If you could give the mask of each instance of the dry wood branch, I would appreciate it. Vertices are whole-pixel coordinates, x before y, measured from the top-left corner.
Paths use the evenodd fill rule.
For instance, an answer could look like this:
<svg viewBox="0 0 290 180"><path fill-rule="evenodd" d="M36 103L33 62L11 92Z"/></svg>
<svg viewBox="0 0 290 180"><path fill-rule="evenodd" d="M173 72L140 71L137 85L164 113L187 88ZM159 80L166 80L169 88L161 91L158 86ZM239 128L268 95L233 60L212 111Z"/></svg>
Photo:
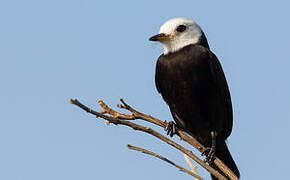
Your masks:
<svg viewBox="0 0 290 180"><path fill-rule="evenodd" d="M166 121L162 121L149 115L144 114L136 110L129 105L122 99L120 99L120 100L122 104L119 104L117 107L130 111L133 114L121 114L110 108L101 100L98 101L99 105L109 114L114 115L112 116L117 117L128 120L141 119L151 123L153 123L161 127L165 128L169 125ZM177 132L181 139L188 143L194 147L201 152L204 152L205 148L202 144L201 144L195 139L187 135L183 132L183 131L179 130ZM218 158L215 158L214 162L216 166L218 166L224 174L226 174L230 179L234 180L238 180L238 179L234 173Z"/></svg>
<svg viewBox="0 0 290 180"><path fill-rule="evenodd" d="M128 144L127 146L129 149L139 151L146 154L154 156L172 165L176 167L181 171L186 173L194 177L199 180L203 180L203 178L199 176L195 173L184 168L178 165L164 157L159 155L155 153L139 147L132 146Z"/></svg>
<svg viewBox="0 0 290 180"><path fill-rule="evenodd" d="M141 119L155 124L164 128L166 128L168 124L166 121L162 121L153 117L149 115L146 115L137 111L131 107L121 99L122 105L118 105L119 108L125 109L131 112L131 115L118 113L118 112L108 107L104 102L100 100L98 101L99 105L103 108L103 111L97 112L80 103L78 100L72 100L71 98L70 103L78 106L87 112L92 114L96 116L96 117L100 117L116 125L120 124L123 125L128 126L136 130L142 131L152 135L158 138L176 148L183 152L198 163L203 167L209 172L215 176L220 179L227 179L222 176L219 172L207 165L201 160L191 153L193 152L186 149L167 138L155 131L149 128L135 124L131 122L125 121L123 120L128 120ZM203 152L205 148L198 142L193 138L190 137L183 132L179 130L178 134L180 138L193 146L201 152ZM226 175L232 179L237 180L238 178L233 174L231 170L224 165L217 157L214 162ZM107 113L108 115L104 115Z"/></svg>

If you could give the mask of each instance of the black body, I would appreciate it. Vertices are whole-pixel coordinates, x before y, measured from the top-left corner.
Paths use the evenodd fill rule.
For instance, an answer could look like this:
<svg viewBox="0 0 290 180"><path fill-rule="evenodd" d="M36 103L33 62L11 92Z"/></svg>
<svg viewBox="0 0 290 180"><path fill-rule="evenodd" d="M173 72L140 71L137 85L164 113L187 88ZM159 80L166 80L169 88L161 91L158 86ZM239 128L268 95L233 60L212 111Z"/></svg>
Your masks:
<svg viewBox="0 0 290 180"><path fill-rule="evenodd" d="M239 177L239 172L232 158L225 142L225 141L232 131L233 119L231 99L227 83L221 66L216 56L210 51L204 35L203 34L199 44L189 45L176 52L170 53L166 55L162 55L158 58L155 77L156 88L168 105L175 121L179 127L197 139L201 143L207 147L211 147L211 132L217 132L216 143L216 151L215 155L219 158ZM212 162L211 166L217 169Z"/></svg>

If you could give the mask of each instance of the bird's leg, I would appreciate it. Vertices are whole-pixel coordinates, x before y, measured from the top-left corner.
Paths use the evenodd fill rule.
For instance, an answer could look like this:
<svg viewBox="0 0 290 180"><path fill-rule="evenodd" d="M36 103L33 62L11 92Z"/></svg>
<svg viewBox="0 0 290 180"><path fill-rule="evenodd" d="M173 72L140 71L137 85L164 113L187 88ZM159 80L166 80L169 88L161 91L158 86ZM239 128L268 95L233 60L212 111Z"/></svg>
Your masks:
<svg viewBox="0 0 290 180"><path fill-rule="evenodd" d="M167 131L167 136L168 134L171 138L174 134L177 134L177 128L178 130L177 123L176 125L173 121L169 121L168 125L166 126L165 131Z"/></svg>
<svg viewBox="0 0 290 180"><path fill-rule="evenodd" d="M208 146L202 153L202 155L206 155L206 157L205 162L212 163L215 157L216 145L216 139L217 133L215 131L211 131L211 137L212 143L210 149Z"/></svg>

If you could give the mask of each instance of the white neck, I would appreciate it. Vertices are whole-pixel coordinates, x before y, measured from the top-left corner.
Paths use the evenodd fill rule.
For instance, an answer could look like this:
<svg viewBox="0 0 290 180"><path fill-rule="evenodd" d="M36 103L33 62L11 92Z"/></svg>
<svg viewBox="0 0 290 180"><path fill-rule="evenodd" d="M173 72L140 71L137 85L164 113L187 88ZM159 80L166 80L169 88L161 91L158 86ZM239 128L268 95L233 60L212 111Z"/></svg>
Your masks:
<svg viewBox="0 0 290 180"><path fill-rule="evenodd" d="M186 39L177 39L167 42L162 42L162 43L164 50L164 55L168 54L169 53L175 52L181 49L186 46L190 45L191 44L195 44L199 42L199 37L194 37L196 38Z"/></svg>

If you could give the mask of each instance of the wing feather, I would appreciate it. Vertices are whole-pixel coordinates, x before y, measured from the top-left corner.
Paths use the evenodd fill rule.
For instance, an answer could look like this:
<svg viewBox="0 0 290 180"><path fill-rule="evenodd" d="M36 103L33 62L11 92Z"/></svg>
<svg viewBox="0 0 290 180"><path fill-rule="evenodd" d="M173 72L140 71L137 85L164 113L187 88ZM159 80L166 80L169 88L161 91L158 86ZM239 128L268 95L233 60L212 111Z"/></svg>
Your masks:
<svg viewBox="0 0 290 180"><path fill-rule="evenodd" d="M211 51L210 56L211 56L210 61L210 68L212 77L215 84L216 89L218 98L219 99L220 107L224 107L221 110L224 118L223 123L223 129L226 130L224 136L227 137L230 135L232 129L233 121L233 116L231 98L227 82L221 65L217 57Z"/></svg>

